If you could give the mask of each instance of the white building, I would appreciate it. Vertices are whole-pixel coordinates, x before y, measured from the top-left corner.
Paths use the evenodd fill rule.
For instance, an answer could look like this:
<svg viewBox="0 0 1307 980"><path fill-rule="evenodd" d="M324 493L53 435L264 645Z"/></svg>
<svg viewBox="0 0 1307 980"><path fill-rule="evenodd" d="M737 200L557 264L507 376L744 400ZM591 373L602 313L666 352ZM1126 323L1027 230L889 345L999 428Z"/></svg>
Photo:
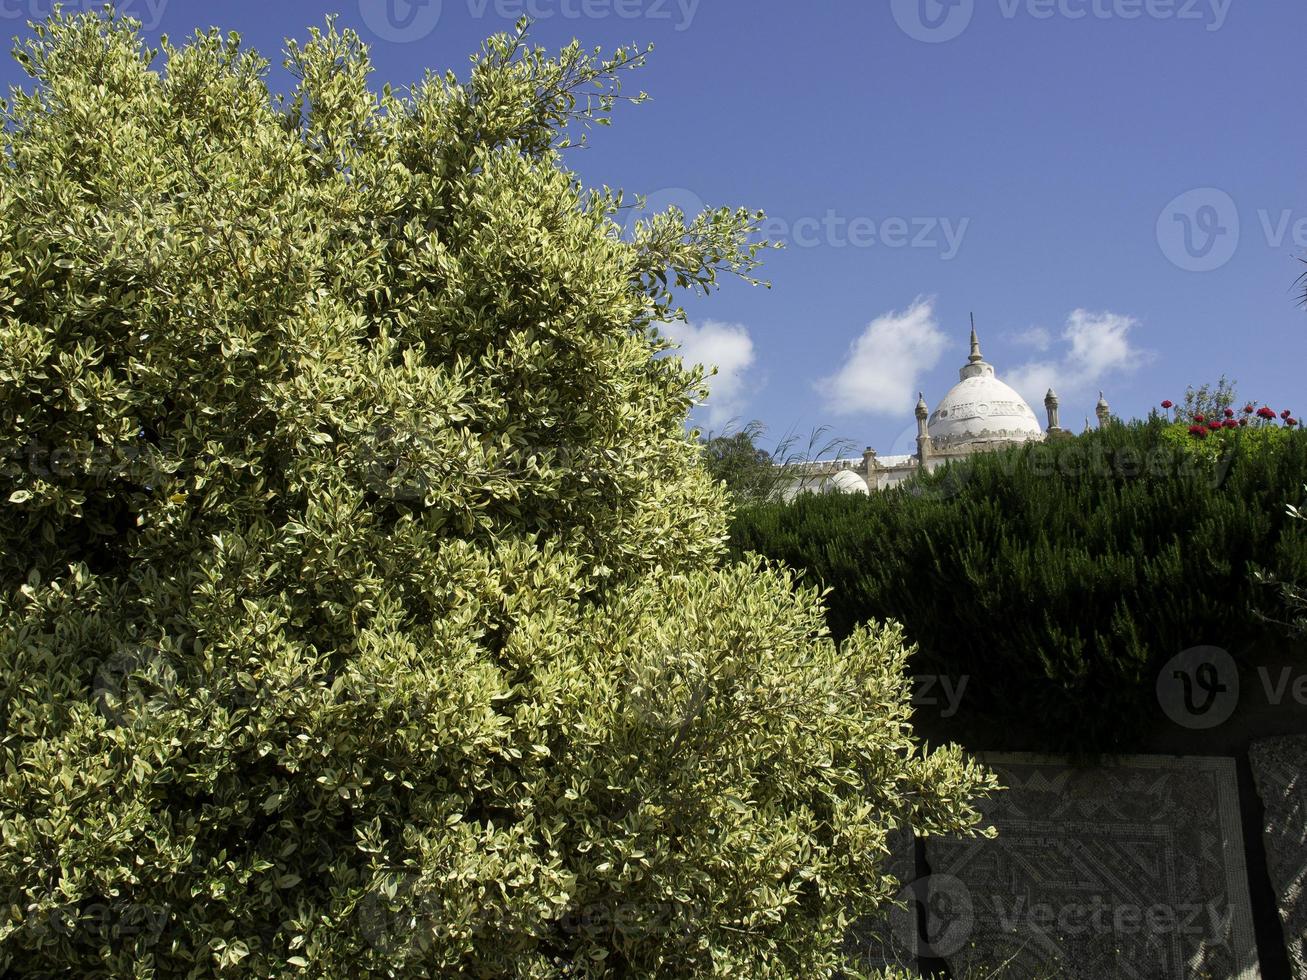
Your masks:
<svg viewBox="0 0 1307 980"><path fill-rule="evenodd" d="M930 413L923 393L917 404L917 450L916 454L880 457L873 448L866 449L861 457L778 465L783 469L782 496L788 500L802 492L845 492L870 493L892 487L925 470L930 471L973 454L1069 434L1059 424L1057 395L1051 388L1044 399L1049 427L1043 431L1033 410L1016 391L998 379L993 366L984 361L973 322L970 357L959 373L960 379ZM1096 413L1101 427L1108 422L1111 412L1101 393Z"/></svg>

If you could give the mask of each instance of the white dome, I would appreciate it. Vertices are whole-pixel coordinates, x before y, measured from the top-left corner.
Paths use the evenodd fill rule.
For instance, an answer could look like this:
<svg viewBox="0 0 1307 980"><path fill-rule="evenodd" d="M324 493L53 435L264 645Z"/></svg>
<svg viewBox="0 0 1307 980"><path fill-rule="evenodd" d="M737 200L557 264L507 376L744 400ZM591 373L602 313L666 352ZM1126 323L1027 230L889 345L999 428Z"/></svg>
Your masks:
<svg viewBox="0 0 1307 980"><path fill-rule="evenodd" d="M945 451L976 443L1005 443L1041 440L1044 435L1034 411L1015 390L995 377L993 367L981 359L977 338L972 330L972 354L967 365L960 370L960 382L952 388L929 417L927 429L932 448L938 451Z"/></svg>
<svg viewBox="0 0 1307 980"><path fill-rule="evenodd" d="M841 470L828 480L824 489L831 491L843 493L855 493L870 494L869 488L865 479L851 470Z"/></svg>

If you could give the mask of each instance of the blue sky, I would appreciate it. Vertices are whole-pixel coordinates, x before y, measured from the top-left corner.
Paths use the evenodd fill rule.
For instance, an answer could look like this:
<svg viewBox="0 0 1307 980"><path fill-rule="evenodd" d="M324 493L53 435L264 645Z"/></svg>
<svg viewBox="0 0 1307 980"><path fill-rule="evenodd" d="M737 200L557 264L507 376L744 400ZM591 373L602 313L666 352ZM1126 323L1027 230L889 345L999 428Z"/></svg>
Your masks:
<svg viewBox="0 0 1307 980"><path fill-rule="evenodd" d="M570 161L586 181L650 195L651 203L739 205L766 210L787 249L767 255L768 290L734 284L688 307L692 323L679 331L689 355L721 364L713 396L695 420L720 429L730 418L761 419L774 435L829 425L835 434L886 453L911 451L917 390L934 404L957 379L974 310L987 359L1041 411L1042 391L1052 382L1062 396L1062 424L1080 426L1103 388L1116 412L1128 417L1224 373L1238 381L1240 395L1307 414L1302 384L1307 315L1295 305L1294 282L1307 251L1307 170L1302 87L1295 75L1307 29L1307 3L1248 0L887 0L801 3L790 0L483 0L342 0L335 4L234 0L129 0L119 8L175 39L202 25L234 30L269 55L333 11L370 42L380 83L406 84L428 67L462 69L483 38L531 14L537 42L557 47L576 37L589 47L651 41L656 52L635 85L651 93L650 104L625 109ZM16 34L49 9L45 0L0 0L0 24ZM19 82L17 67L6 62L3 82Z"/></svg>

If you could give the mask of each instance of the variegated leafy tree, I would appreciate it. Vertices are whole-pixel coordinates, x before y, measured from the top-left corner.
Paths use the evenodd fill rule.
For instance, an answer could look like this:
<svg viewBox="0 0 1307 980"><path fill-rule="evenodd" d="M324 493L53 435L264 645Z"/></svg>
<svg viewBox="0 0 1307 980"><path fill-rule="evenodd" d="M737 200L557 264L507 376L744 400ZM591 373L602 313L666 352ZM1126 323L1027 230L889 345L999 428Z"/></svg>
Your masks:
<svg viewBox="0 0 1307 980"><path fill-rule="evenodd" d="M893 626L861 631L837 649L825 630L819 596L777 567L724 561L726 505L684 424L703 379L666 352L655 325L677 314L676 295L755 268L757 214L658 215L624 236L618 194L584 189L563 163L570 134L606 121L642 51L543 53L515 33L490 40L465 79L435 73L408 90L370 89L368 53L355 35L329 25L285 53L295 88L284 101L269 93L266 61L217 31L150 51L131 22L109 14L52 17L15 52L33 83L7 103L0 219L0 971L11 976L816 976L837 969L846 921L896 892L881 870L887 831L909 820L920 831L971 831L992 778L952 748L925 752L911 738L904 636Z"/></svg>

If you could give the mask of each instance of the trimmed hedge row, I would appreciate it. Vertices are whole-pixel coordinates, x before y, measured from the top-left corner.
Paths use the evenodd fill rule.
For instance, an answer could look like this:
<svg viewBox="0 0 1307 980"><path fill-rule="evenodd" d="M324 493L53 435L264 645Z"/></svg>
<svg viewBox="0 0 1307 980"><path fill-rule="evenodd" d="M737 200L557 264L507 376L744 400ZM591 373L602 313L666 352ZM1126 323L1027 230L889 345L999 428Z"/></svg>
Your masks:
<svg viewBox="0 0 1307 980"><path fill-rule="evenodd" d="M1301 432L1231 433L1198 446L1176 439L1175 428L1154 417L1060 441L986 454L877 495L805 495L792 503L741 508L734 517L731 543L737 554L757 553L807 571L828 589L828 619L837 637L870 620L898 620L919 647L913 663L917 674L940 674L969 683L959 719L1068 750L1107 750L1125 744L1157 710L1156 677L1163 663L1189 647L1214 644L1238 653L1265 635L1258 610L1275 613L1275 594L1251 579L1258 566L1294 582L1307 579L1307 536L1284 512L1307 484L1307 440Z"/></svg>

